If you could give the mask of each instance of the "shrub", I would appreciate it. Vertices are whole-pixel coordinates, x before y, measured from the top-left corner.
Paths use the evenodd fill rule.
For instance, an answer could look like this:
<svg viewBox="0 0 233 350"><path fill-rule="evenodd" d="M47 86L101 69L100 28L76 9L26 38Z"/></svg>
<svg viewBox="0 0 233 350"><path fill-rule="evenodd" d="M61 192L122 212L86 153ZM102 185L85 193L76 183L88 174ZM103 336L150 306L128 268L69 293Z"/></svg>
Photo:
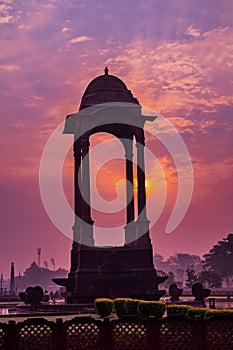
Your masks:
<svg viewBox="0 0 233 350"><path fill-rule="evenodd" d="M233 310L231 309L207 309L206 314L206 318L233 318Z"/></svg>
<svg viewBox="0 0 233 350"><path fill-rule="evenodd" d="M201 316L202 319L204 319L206 314L207 309L206 308L190 307L188 311L187 312L187 316L190 318L195 318L196 315Z"/></svg>
<svg viewBox="0 0 233 350"><path fill-rule="evenodd" d="M187 316L187 313L190 308L190 306L186 305L179 305L174 304L170 305L167 305L167 315L169 316L174 315L178 315Z"/></svg>
<svg viewBox="0 0 233 350"><path fill-rule="evenodd" d="M111 299L105 298L97 298L94 303L97 314L101 316L102 317L106 317L110 315L112 311L113 307L113 301Z"/></svg>
<svg viewBox="0 0 233 350"><path fill-rule="evenodd" d="M126 302L129 299L127 298L118 298L114 299L114 308L118 317L120 317L124 315L127 315Z"/></svg>
<svg viewBox="0 0 233 350"><path fill-rule="evenodd" d="M138 306L138 311L140 316L144 318L146 318L150 316L154 316L157 318L161 318L163 315L166 309L166 304L162 302L156 301L139 301Z"/></svg>
<svg viewBox="0 0 233 350"><path fill-rule="evenodd" d="M136 315L140 314L138 312L138 305L140 301L141 300L135 299L130 299L130 298L125 301L125 305L126 311L128 315Z"/></svg>

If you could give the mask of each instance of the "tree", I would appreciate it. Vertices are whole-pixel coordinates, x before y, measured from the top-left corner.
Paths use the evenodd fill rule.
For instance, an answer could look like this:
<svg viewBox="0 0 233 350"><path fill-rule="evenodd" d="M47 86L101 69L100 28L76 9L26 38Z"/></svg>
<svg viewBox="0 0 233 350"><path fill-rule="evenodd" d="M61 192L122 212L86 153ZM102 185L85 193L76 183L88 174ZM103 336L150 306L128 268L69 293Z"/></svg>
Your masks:
<svg viewBox="0 0 233 350"><path fill-rule="evenodd" d="M181 269L185 271L188 267L189 266L193 266L193 269L194 267L196 271L200 270L201 272L201 265L202 265L200 257L196 255L192 255L185 253L176 253L175 255L170 257L167 262L169 263L169 268L173 267L172 271L176 272L179 269Z"/></svg>
<svg viewBox="0 0 233 350"><path fill-rule="evenodd" d="M153 262L156 269L165 271L168 270L168 265L167 261L165 261L163 256L159 254L156 253L153 258Z"/></svg>
<svg viewBox="0 0 233 350"><path fill-rule="evenodd" d="M53 271L46 268L40 268L34 261L25 271L23 276L17 277L15 278L15 282L19 290L23 291L29 286L41 285L44 289L50 290L52 288L60 288L52 282L53 277L54 278L61 277L66 277L68 272L67 270L59 268L59 269Z"/></svg>
<svg viewBox="0 0 233 350"><path fill-rule="evenodd" d="M233 234L229 234L228 236L221 241L220 241L215 245L213 247L209 252L208 254L204 255L204 268L208 269L208 271L214 272L224 279L225 279L228 286L230 286L230 280L233 275Z"/></svg>
<svg viewBox="0 0 233 350"><path fill-rule="evenodd" d="M157 270L157 275L160 276L167 276L167 273L162 270Z"/></svg>
<svg viewBox="0 0 233 350"><path fill-rule="evenodd" d="M176 274L177 285L180 287L184 286L183 285L184 273L184 269L180 268L179 268L174 272L176 272L175 276Z"/></svg>
<svg viewBox="0 0 233 350"><path fill-rule="evenodd" d="M188 266L187 270L186 268L187 277L186 286L189 288L191 288L196 281L197 283L197 277L194 269L193 266Z"/></svg>
<svg viewBox="0 0 233 350"><path fill-rule="evenodd" d="M217 273L210 271L202 271L199 275L197 279L197 282L202 283L205 287L220 288L222 285L222 280L221 275L220 277Z"/></svg>
<svg viewBox="0 0 233 350"><path fill-rule="evenodd" d="M162 276L166 275L168 276L168 279L160 285L162 286L160 287L167 288L173 283L175 283L175 276L173 272L169 271L167 275L163 270L162 272L161 269L158 274L158 275Z"/></svg>
<svg viewBox="0 0 233 350"><path fill-rule="evenodd" d="M165 271L167 273L171 270L180 280L183 276L182 275L189 265L190 266L194 266L195 270L197 271L201 271L202 267L202 262L199 256L195 255L191 255L187 253L176 253L172 256L171 256L165 261L163 257L159 254L155 254L154 257L154 265L157 269Z"/></svg>

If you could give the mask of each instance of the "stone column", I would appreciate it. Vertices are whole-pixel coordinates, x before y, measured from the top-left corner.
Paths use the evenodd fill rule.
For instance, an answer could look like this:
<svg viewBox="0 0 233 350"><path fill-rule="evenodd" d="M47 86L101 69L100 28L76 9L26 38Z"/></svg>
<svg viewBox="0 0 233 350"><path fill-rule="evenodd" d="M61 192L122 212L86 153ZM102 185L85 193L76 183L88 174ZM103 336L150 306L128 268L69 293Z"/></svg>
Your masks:
<svg viewBox="0 0 233 350"><path fill-rule="evenodd" d="M144 136L143 138L139 140L136 144L137 150L137 171L138 193L138 217L136 225L136 227L137 245L141 245L150 247L151 244L149 234L149 220L147 219L146 200L145 177L145 172L144 149Z"/></svg>
<svg viewBox="0 0 233 350"><path fill-rule="evenodd" d="M82 239L81 237L82 244L89 246L93 246L94 243L93 238L93 220L91 219L90 196L90 179L89 156L89 135L85 134L87 135L82 136L81 141L81 156L82 160L81 177L81 186L82 204L81 208L82 230Z"/></svg>
<svg viewBox="0 0 233 350"><path fill-rule="evenodd" d="M138 217L143 218L141 219L146 219L146 199L145 180L145 173L144 154L144 142L142 143L138 142L136 143L137 151L137 173L138 193Z"/></svg>
<svg viewBox="0 0 233 350"><path fill-rule="evenodd" d="M74 197L75 205L75 224L79 224L82 214L82 198L80 189L81 183L81 140L77 139L74 144L74 163L75 161L74 168L74 191L75 199Z"/></svg>
<svg viewBox="0 0 233 350"><path fill-rule="evenodd" d="M133 156L132 149L133 143L133 139L129 139L124 142L125 151L126 167L126 200L127 204L126 213L125 239L125 244L128 244L136 239L135 227L135 223L134 218L135 220L134 201L133 176L133 161L132 163Z"/></svg>
<svg viewBox="0 0 233 350"><path fill-rule="evenodd" d="M81 180L81 141L79 137L77 140L75 135L74 146L73 144L74 164L74 202L75 220L73 228L73 241L71 253L71 267L70 271L71 273L75 272L78 266L78 248L80 243L81 235L81 224L80 226L81 219L82 199L80 190Z"/></svg>

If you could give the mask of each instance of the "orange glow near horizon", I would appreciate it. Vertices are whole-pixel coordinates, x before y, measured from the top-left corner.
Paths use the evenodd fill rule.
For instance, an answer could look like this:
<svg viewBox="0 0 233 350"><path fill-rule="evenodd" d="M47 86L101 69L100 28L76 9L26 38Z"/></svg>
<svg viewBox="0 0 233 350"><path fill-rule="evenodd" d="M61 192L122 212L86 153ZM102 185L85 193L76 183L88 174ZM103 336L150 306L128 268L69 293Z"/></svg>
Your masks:
<svg viewBox="0 0 233 350"><path fill-rule="evenodd" d="M136 195L138 194L138 184L137 177L134 177L133 182L133 187L135 196ZM147 197L149 193L149 189L150 185L149 179L145 179L145 185L146 195Z"/></svg>

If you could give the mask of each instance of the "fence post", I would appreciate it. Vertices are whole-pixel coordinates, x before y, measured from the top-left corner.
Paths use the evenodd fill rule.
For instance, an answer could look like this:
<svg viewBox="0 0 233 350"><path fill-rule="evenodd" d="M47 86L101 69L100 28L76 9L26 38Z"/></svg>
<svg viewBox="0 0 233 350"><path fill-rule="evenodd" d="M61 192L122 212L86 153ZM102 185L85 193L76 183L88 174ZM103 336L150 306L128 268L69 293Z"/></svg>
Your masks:
<svg viewBox="0 0 233 350"><path fill-rule="evenodd" d="M102 333L103 343L103 350L113 350L113 336L112 327L110 321L108 317L105 317L103 321Z"/></svg>
<svg viewBox="0 0 233 350"><path fill-rule="evenodd" d="M157 321L156 317L152 316L150 316L147 323L147 343L148 349L159 350L159 334L160 330L158 321Z"/></svg>
<svg viewBox="0 0 233 350"><path fill-rule="evenodd" d="M63 320L64 319L58 318L55 323L54 326L55 330L54 335L55 336L54 343L54 350L65 350L65 336Z"/></svg>
<svg viewBox="0 0 233 350"><path fill-rule="evenodd" d="M200 350L204 349L203 338L203 321L201 317L202 316L197 315L194 319L193 336L193 346L194 350Z"/></svg>
<svg viewBox="0 0 233 350"><path fill-rule="evenodd" d="M11 319L8 323L7 332L7 349L9 350L13 350L18 349L18 338L16 332L17 334L16 326L16 322L12 320Z"/></svg>

